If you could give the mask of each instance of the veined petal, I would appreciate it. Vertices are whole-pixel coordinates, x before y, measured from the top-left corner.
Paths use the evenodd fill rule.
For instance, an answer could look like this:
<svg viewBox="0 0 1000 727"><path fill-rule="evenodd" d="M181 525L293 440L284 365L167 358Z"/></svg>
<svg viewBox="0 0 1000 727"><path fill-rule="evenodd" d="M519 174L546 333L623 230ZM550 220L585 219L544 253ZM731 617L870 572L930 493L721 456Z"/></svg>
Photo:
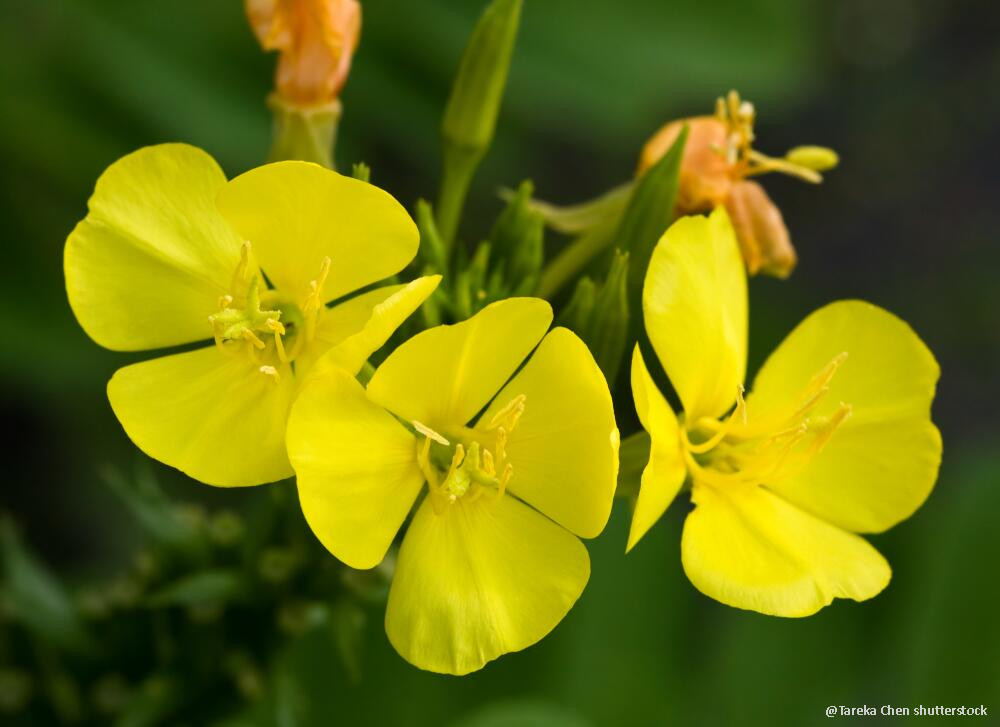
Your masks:
<svg viewBox="0 0 1000 727"><path fill-rule="evenodd" d="M696 484L691 495L696 507L686 518L682 539L682 562L688 578L704 594L727 605L775 616L798 617L811 615L839 597L862 601L873 597L885 588L891 577L889 565L879 553L861 537L844 531L799 509L763 488L742 486L721 490Z"/></svg>
<svg viewBox="0 0 1000 727"><path fill-rule="evenodd" d="M844 402L852 407L850 416L836 429L828 443L800 474L765 485L794 504L845 529L857 532L881 532L911 515L927 498L937 478L942 448L940 435L929 416L940 369L931 352L905 322L877 306L861 301L841 301L823 307L806 318L773 353L759 373L747 402L750 421L794 407L813 377L841 353L848 353L828 384L829 390L809 415L812 422L820 422Z"/></svg>
<svg viewBox="0 0 1000 727"><path fill-rule="evenodd" d="M372 568L381 561L425 482L416 461L416 439L390 414L367 399L363 387L348 373L334 369L309 377L296 401L289 418L287 437L288 453L297 476L299 498L306 519L316 536L331 553L352 568Z"/></svg>
<svg viewBox="0 0 1000 727"><path fill-rule="evenodd" d="M509 490L578 536L588 538L596 537L603 529L610 514L617 480L619 436L607 383L586 345L572 332L564 328L554 328L543 340L525 366L504 388L479 420L479 428L489 423L495 415L519 395L525 395L524 411L507 439L506 452L513 469Z"/></svg>
<svg viewBox="0 0 1000 727"><path fill-rule="evenodd" d="M582 592L589 577L589 558L585 547L575 536L514 498L505 495L498 500L459 501L437 516L428 499L420 506L404 538L390 591L386 615L386 629L390 642L403 658L423 670L460 675L474 671L503 654L523 649L542 639L562 620Z"/></svg>
<svg viewBox="0 0 1000 727"><path fill-rule="evenodd" d="M398 272L415 256L420 241L417 228L403 207L388 193L370 184L344 176L315 164L298 161L283 161L256 168L230 181L218 196L218 207L222 214L239 233L252 244L257 260L275 287L289 295L306 295L310 281L317 279L324 257L332 260L321 297L327 302Z"/></svg>
<svg viewBox="0 0 1000 727"><path fill-rule="evenodd" d="M681 449L679 426L676 416L650 376L637 345L633 355L631 377L633 395L638 416L643 427L650 435L651 442L649 462L642 472L639 492L632 518L626 551L630 551L659 519L679 492L686 475L686 467Z"/></svg>
<svg viewBox="0 0 1000 727"><path fill-rule="evenodd" d="M734 232L724 209L720 206L708 218L697 216L681 218L668 229L655 248L646 275L643 293L643 308L646 331L661 363L679 395L688 419L692 421L704 416L716 418L732 406L745 377L747 350L747 295L746 274Z"/></svg>
<svg viewBox="0 0 1000 727"><path fill-rule="evenodd" d="M227 181L221 169L207 153L186 144L166 144L142 148L114 162L98 179L87 216L68 237L64 253L64 269L69 302L82 328L100 345L116 350L138 350L158 348L212 338L207 317L218 309L218 301L228 290L240 258L241 240L218 213L214 198Z"/></svg>
<svg viewBox="0 0 1000 727"><path fill-rule="evenodd" d="M552 320L551 306L543 300L535 298L512 298L490 304L466 321L457 324L438 326L420 333L398 347L380 366L369 383L367 392L370 399L409 421L416 420L437 430L464 425L487 404L542 338Z"/></svg>
<svg viewBox="0 0 1000 727"><path fill-rule="evenodd" d="M418 278L408 284L383 288L358 297L365 298L365 318L360 326L354 327L351 335L338 341L336 345L318 361L314 372L325 371L331 368L339 368L356 375L367 359L385 343L399 327L435 290L441 279L440 274ZM332 313L341 308L354 304L353 300L333 309ZM380 293L376 297L371 293Z"/></svg>
<svg viewBox="0 0 1000 727"><path fill-rule="evenodd" d="M148 455L182 471L197 480L215 486L246 486L272 482L292 476L292 470L285 451L284 436L287 415L295 394L295 379L289 367L283 367L278 378L261 373L260 367L243 354L231 354L214 347L158 358L119 369L108 384L108 395L115 414L132 441Z"/></svg>

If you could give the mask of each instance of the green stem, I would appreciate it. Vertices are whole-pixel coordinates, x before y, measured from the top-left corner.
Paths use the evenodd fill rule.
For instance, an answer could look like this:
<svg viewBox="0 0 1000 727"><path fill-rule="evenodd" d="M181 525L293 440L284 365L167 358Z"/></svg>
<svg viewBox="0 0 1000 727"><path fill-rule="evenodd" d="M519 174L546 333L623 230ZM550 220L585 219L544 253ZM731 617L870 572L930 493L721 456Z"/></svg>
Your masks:
<svg viewBox="0 0 1000 727"><path fill-rule="evenodd" d="M438 200L435 210L436 214L436 225L444 246L444 253L447 260L453 247L466 197L473 177L482 156L483 150L456 146L446 142L444 147L442 177Z"/></svg>
<svg viewBox="0 0 1000 727"><path fill-rule="evenodd" d="M273 135L272 146L268 157L269 161L296 160L310 161L334 170L333 154L337 130L343 107L339 100L318 107L299 107L284 100L275 93L268 98L268 104L273 114Z"/></svg>
<svg viewBox="0 0 1000 727"><path fill-rule="evenodd" d="M542 272L538 290L539 297L550 299L561 290L563 286L587 266L598 254L609 246L612 240L617 217L596 226L586 233L577 238L550 262L546 266Z"/></svg>

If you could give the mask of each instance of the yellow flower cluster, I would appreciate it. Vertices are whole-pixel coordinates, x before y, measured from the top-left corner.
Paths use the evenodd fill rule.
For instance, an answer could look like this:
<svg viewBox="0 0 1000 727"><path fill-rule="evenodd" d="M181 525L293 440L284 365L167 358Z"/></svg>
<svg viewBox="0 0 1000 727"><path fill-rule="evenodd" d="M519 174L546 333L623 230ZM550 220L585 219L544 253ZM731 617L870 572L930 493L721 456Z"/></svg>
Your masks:
<svg viewBox="0 0 1000 727"><path fill-rule="evenodd" d="M437 288L440 275L383 285L415 259L419 230L401 205L383 189L308 162L269 163L228 181L211 156L191 146L170 144L141 149L112 164L99 179L86 216L67 238L64 262L69 302L84 331L107 349L161 353L118 370L107 385L110 404L129 437L147 454L213 486L261 485L296 475L301 509L318 540L350 568L371 569L383 560L407 521L388 598L385 626L391 644L409 663L438 673L467 674L503 654L526 648L552 631L579 598L591 573L585 540L600 535L610 516L618 478L619 434L609 386L586 344L567 328L552 328L552 308L540 298L516 297L489 304L464 321L428 328L397 346L375 370L365 363ZM770 167L807 174L829 162L820 150L801 149L784 160L770 160L751 150L753 110L732 96L711 119L693 120L681 170L680 212L715 211L681 218L659 240L646 271L641 307L648 339L683 408L675 414L636 345L630 380L636 411L650 441L626 548L631 550L686 487L695 506L683 525L682 566L697 589L724 604L779 616L808 616L838 598L869 599L888 585L890 566L860 534L881 532L913 514L934 487L942 442L929 414L939 372L932 354L904 321L861 300L835 302L809 315L772 354L745 395L748 328L747 271L788 272L790 245L761 245L757 219L770 200L746 176ZM281 63L294 64L304 42L293 31L304 22L282 3L249 3L263 39L290 54ZM681 131L676 124L666 126L644 151L644 167L656 161ZM345 14L347 28L353 2L315 5ZM340 37L342 65L355 40ZM321 86L340 83L327 73Z"/></svg>

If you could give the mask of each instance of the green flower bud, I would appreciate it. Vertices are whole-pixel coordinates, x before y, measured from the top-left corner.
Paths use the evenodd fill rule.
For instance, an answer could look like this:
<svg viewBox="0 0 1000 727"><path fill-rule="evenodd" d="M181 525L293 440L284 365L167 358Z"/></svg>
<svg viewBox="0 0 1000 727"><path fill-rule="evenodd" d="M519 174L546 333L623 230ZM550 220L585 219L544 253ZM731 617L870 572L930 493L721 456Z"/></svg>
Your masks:
<svg viewBox="0 0 1000 727"><path fill-rule="evenodd" d="M438 228L448 246L454 239L467 192L476 168L492 141L519 23L522 0L493 0L479 20L462 56L442 122L443 154L443 175L437 209Z"/></svg>
<svg viewBox="0 0 1000 727"><path fill-rule="evenodd" d="M480 18L462 56L457 75L446 108L442 124L442 134L446 144L483 153L491 143L504 90L521 12L522 0L494 0Z"/></svg>

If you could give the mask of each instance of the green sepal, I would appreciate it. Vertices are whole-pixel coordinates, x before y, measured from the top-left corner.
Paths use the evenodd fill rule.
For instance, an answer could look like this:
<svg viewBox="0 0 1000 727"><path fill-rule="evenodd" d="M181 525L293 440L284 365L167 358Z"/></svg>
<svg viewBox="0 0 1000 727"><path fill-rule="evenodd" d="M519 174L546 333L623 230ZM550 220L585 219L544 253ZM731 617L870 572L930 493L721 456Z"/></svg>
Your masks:
<svg viewBox="0 0 1000 727"><path fill-rule="evenodd" d="M586 330L594 305L596 294L596 287L591 277L585 276L579 279L569 302L561 312L557 323L570 329L580 335L580 332Z"/></svg>
<svg viewBox="0 0 1000 727"><path fill-rule="evenodd" d="M589 327L585 340L610 385L614 385L628 345L629 312L628 289L629 254L616 251L607 277L594 300L593 310L590 316Z"/></svg>
<svg viewBox="0 0 1000 727"><path fill-rule="evenodd" d="M495 223L489 236L494 252L495 265L502 272L501 277L507 281L506 289L509 294L515 296L531 296L537 288L543 259L544 229L544 219L532 204L533 184L526 179L509 199L507 205Z"/></svg>
<svg viewBox="0 0 1000 727"><path fill-rule="evenodd" d="M415 211L415 219L420 237L419 255L432 272L447 274L447 266L445 246L437 227L434 217L433 209L430 203L423 199L419 199L416 204Z"/></svg>
<svg viewBox="0 0 1000 727"><path fill-rule="evenodd" d="M685 125L668 152L639 179L633 191L614 237L618 249L629 252L630 261L628 279L629 301L636 310L641 309L641 293L646 272L654 247L675 217L675 205L679 184L680 165L689 128Z"/></svg>

